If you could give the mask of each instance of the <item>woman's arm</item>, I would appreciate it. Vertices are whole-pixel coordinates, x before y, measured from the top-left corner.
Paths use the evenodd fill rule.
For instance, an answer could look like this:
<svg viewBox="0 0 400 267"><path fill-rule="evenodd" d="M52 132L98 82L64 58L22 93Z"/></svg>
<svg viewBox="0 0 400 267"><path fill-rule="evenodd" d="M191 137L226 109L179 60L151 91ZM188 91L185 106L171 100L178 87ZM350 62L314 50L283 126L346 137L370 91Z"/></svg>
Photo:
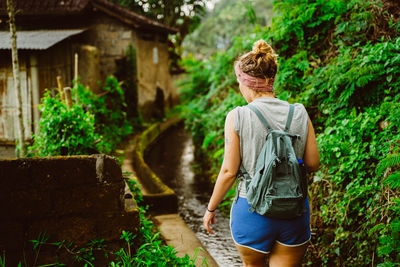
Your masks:
<svg viewBox="0 0 400 267"><path fill-rule="evenodd" d="M204 226L209 233L213 233L210 227L210 221L213 225L214 223L215 212L209 212L216 209L218 205L223 199L226 194L235 182L236 174L239 168L240 162L240 151L239 138L237 134L234 129L234 112L232 111L228 113L225 123L225 149L224 158L221 169L218 176L213 192L208 205L208 209L205 214L203 218L203 222Z"/></svg>
<svg viewBox="0 0 400 267"><path fill-rule="evenodd" d="M318 148L315 134L313 126L311 121L309 117L308 120L308 132L303 160L308 170L312 171L316 171L318 170L320 161Z"/></svg>

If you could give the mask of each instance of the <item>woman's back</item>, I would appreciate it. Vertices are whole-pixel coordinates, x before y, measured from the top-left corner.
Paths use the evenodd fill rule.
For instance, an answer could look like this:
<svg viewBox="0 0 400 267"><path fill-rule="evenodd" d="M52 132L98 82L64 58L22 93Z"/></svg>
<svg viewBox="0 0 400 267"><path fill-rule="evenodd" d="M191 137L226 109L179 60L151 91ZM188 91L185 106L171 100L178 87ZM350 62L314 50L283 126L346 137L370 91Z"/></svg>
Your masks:
<svg viewBox="0 0 400 267"><path fill-rule="evenodd" d="M246 107L237 107L235 110L235 119L234 128L240 139L240 155L243 168L244 167L251 177L254 176L257 158L266 139L267 130L257 117L255 113ZM273 129L278 129L283 130L286 123L289 110L289 106L288 102L280 100L276 98L268 97L256 98L251 104L256 106ZM292 122L288 133L300 135L300 139L295 142L294 147L297 158L302 158L304 153L308 130L308 115L303 105L296 103ZM246 198L246 193L245 185L243 182L240 191L240 196Z"/></svg>

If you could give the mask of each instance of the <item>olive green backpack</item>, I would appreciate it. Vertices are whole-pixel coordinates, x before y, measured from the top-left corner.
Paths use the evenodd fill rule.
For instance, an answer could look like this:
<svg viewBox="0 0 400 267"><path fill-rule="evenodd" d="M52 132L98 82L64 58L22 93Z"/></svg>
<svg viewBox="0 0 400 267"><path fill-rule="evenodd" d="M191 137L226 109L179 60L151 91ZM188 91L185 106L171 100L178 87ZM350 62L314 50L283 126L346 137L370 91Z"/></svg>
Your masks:
<svg viewBox="0 0 400 267"><path fill-rule="evenodd" d="M301 215L304 211L304 201L307 195L307 182L304 165L298 162L294 151L293 144L301 136L297 135L289 134L289 130L293 116L294 109L294 105L289 105L289 111L286 125L284 130L273 130L260 112L255 106L250 104L246 106L252 110L267 129L266 141L263 146L256 163L256 171L254 177L249 176L242 164L239 171L239 177L244 177L247 200L250 206L249 212L255 212L268 217L282 219L290 219ZM239 194L239 188L238 186L237 198Z"/></svg>

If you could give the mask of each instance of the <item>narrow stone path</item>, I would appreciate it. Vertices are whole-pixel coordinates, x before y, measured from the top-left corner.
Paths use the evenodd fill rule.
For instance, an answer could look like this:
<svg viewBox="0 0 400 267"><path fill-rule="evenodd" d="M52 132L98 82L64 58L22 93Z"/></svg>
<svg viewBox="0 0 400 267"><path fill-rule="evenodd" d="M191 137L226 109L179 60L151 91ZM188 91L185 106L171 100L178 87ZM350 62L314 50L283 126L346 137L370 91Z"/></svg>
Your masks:
<svg viewBox="0 0 400 267"><path fill-rule="evenodd" d="M216 267L220 266L217 263L204 247L193 231L189 228L179 215L175 213L176 214L170 214L155 216L154 218L159 225L160 232L167 244L175 247L178 252L177 256L182 257L188 254L192 259L196 252L198 252L197 257L195 262L196 266L205 266ZM208 265L202 264L205 259Z"/></svg>

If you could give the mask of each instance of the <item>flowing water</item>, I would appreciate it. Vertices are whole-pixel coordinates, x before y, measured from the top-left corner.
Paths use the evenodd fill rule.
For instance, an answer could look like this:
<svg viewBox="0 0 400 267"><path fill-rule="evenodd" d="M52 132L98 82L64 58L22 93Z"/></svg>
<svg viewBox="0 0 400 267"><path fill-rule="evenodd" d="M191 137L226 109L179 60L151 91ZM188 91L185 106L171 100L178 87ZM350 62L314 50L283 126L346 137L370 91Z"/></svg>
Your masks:
<svg viewBox="0 0 400 267"><path fill-rule="evenodd" d="M192 167L195 163L194 158L194 146L190 135L185 132L183 126L181 125L170 129L161 136L145 153L145 161L156 174L170 187L175 191L178 197L178 213L186 223L196 234L204 246L217 262L221 266L242 266L240 258L231 236L229 224L229 218L225 217L217 211L215 222L216 223L213 227L214 235L208 234L202 224L202 219L209 199L212 192L212 185L208 182L203 181L207 179L199 179L193 172Z"/></svg>

